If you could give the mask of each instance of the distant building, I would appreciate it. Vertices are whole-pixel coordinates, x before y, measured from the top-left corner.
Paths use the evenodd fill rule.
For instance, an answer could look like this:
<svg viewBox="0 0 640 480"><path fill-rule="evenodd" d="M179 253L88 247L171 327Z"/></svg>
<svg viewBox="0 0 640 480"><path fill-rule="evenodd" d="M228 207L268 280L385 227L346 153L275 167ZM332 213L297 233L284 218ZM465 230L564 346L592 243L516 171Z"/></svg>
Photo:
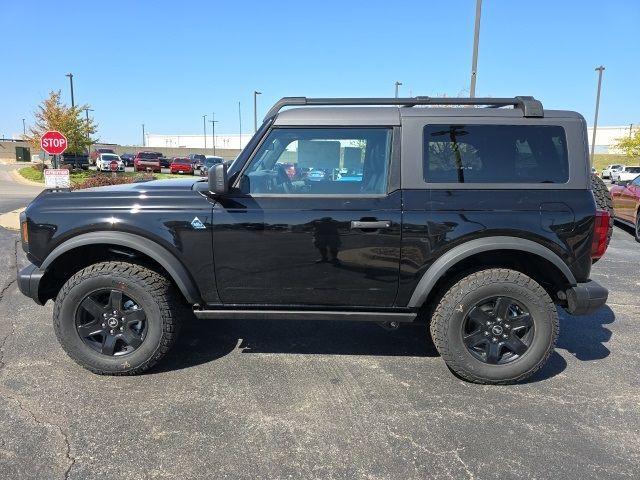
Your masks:
<svg viewBox="0 0 640 480"><path fill-rule="evenodd" d="M187 148L205 148L205 140L203 135L173 135L151 134L145 134L146 147L152 147L157 148L161 147L170 148L176 148L180 147ZM239 134L215 134L215 147L222 149L240 149L244 148L251 138L253 134L242 134L241 138ZM206 148L209 149L213 148L213 136L209 133L206 140Z"/></svg>
<svg viewBox="0 0 640 480"><path fill-rule="evenodd" d="M612 154L620 154L624 153L614 147L617 139L634 135L636 130L640 128L640 125L629 125L627 126L598 126L596 132L595 149L595 153ZM593 132L593 127L588 127L588 137L589 149L591 147Z"/></svg>

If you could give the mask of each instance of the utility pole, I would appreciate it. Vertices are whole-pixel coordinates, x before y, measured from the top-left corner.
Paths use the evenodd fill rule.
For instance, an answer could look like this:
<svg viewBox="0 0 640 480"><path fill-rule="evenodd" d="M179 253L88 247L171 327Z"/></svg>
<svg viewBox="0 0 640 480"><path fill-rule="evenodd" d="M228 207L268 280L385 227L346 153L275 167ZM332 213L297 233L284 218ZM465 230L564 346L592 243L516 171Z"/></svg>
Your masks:
<svg viewBox="0 0 640 480"><path fill-rule="evenodd" d="M73 77L73 73L69 73L65 75L65 76L69 77L70 81L71 101L71 105L73 109L75 105L74 100Z"/></svg>
<svg viewBox="0 0 640 480"><path fill-rule="evenodd" d="M401 86L403 82L397 81L395 83L395 98L398 98L399 90L399 86Z"/></svg>
<svg viewBox="0 0 640 480"><path fill-rule="evenodd" d="M26 136L26 129L25 118L22 118L23 126L23 136Z"/></svg>
<svg viewBox="0 0 640 480"><path fill-rule="evenodd" d="M242 131L241 112L241 103L239 100L238 104L239 122L239 145L240 151L242 148Z"/></svg>
<svg viewBox="0 0 640 480"><path fill-rule="evenodd" d="M206 135L206 120L207 114L203 115L203 119L204 135L204 146L205 150L207 148Z"/></svg>
<svg viewBox="0 0 640 480"><path fill-rule="evenodd" d="M595 146L597 125L598 119L600 98L601 90L602 74L605 69L606 68L601 65L594 69L599 72L598 77L598 83L596 100L595 115L593 129L592 137L591 154L591 163L593 166Z"/></svg>
<svg viewBox="0 0 640 480"><path fill-rule="evenodd" d="M142 123L142 137L143 141L142 146L144 147L146 146L145 139L145 125L146 124Z"/></svg>
<svg viewBox="0 0 640 480"><path fill-rule="evenodd" d="M632 136L632 131L633 125L631 122L629 132L629 138L633 137ZM23 120L24 122L24 119Z"/></svg>
<svg viewBox="0 0 640 480"><path fill-rule="evenodd" d="M257 132L257 95L261 95L263 93L256 91L254 91L254 133Z"/></svg>
<svg viewBox="0 0 640 480"><path fill-rule="evenodd" d="M479 46L480 21L481 15L482 0L476 0L476 10L475 19L474 38L472 60L471 78L470 89L470 99L475 97L477 74L478 44Z"/></svg>
<svg viewBox="0 0 640 480"><path fill-rule="evenodd" d="M209 120L210 123L212 123L212 128L213 148L213 152L214 156L216 155L216 151L215 134L215 123L219 122L218 121L214 119L213 120ZM212 113L212 118L215 118L215 113Z"/></svg>

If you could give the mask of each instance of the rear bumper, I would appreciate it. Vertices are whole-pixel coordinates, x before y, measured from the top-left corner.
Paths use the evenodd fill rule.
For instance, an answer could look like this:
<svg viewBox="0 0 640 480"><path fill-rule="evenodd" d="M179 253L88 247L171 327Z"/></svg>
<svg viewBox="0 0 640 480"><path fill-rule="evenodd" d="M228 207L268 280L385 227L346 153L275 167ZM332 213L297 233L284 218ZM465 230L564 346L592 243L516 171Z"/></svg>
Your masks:
<svg viewBox="0 0 640 480"><path fill-rule="evenodd" d="M590 280L586 282L581 283L567 290L567 311L574 315L583 315L591 313L606 303L608 296L608 290L594 281Z"/></svg>
<svg viewBox="0 0 640 480"><path fill-rule="evenodd" d="M36 265L30 264L20 270L17 274L17 282L19 289L24 295L33 299L38 305L43 305L43 303L39 297L39 288L40 282L45 272L39 269Z"/></svg>

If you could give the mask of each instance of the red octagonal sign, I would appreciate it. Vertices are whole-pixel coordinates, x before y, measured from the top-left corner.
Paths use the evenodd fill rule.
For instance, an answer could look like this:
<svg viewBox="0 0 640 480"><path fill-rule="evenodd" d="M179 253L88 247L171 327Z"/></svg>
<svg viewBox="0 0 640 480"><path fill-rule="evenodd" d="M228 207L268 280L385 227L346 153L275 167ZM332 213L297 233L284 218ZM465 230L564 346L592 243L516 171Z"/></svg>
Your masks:
<svg viewBox="0 0 640 480"><path fill-rule="evenodd" d="M57 155L61 154L66 150L67 146L67 138L63 134L58 131L49 131L42 135L41 140L41 148L46 152L51 155Z"/></svg>

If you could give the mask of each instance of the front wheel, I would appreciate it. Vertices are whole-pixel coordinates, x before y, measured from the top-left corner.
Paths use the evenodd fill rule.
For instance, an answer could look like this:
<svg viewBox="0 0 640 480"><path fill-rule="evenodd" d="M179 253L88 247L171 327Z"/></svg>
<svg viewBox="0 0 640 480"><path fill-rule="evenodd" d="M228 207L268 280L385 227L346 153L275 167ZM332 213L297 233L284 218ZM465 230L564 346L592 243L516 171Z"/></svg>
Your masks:
<svg viewBox="0 0 640 480"><path fill-rule="evenodd" d="M445 293L435 310L431 322L431 334L435 345L448 367L461 377L472 382L486 384L506 384L518 382L530 376L544 365L556 344L559 326L556 308L546 291L531 278L517 271L506 269L488 269L471 274L457 282Z"/></svg>
<svg viewBox="0 0 640 480"><path fill-rule="evenodd" d="M640 210L639 210L636 216L635 236L636 241L640 242Z"/></svg>
<svg viewBox="0 0 640 480"><path fill-rule="evenodd" d="M137 374L151 367L165 355L176 340L178 329L176 318L178 299L170 282L159 274L143 266L122 262L104 262L89 266L75 274L66 282L57 296L54 308L53 321L56 335L65 352L80 365L95 373L112 375Z"/></svg>

